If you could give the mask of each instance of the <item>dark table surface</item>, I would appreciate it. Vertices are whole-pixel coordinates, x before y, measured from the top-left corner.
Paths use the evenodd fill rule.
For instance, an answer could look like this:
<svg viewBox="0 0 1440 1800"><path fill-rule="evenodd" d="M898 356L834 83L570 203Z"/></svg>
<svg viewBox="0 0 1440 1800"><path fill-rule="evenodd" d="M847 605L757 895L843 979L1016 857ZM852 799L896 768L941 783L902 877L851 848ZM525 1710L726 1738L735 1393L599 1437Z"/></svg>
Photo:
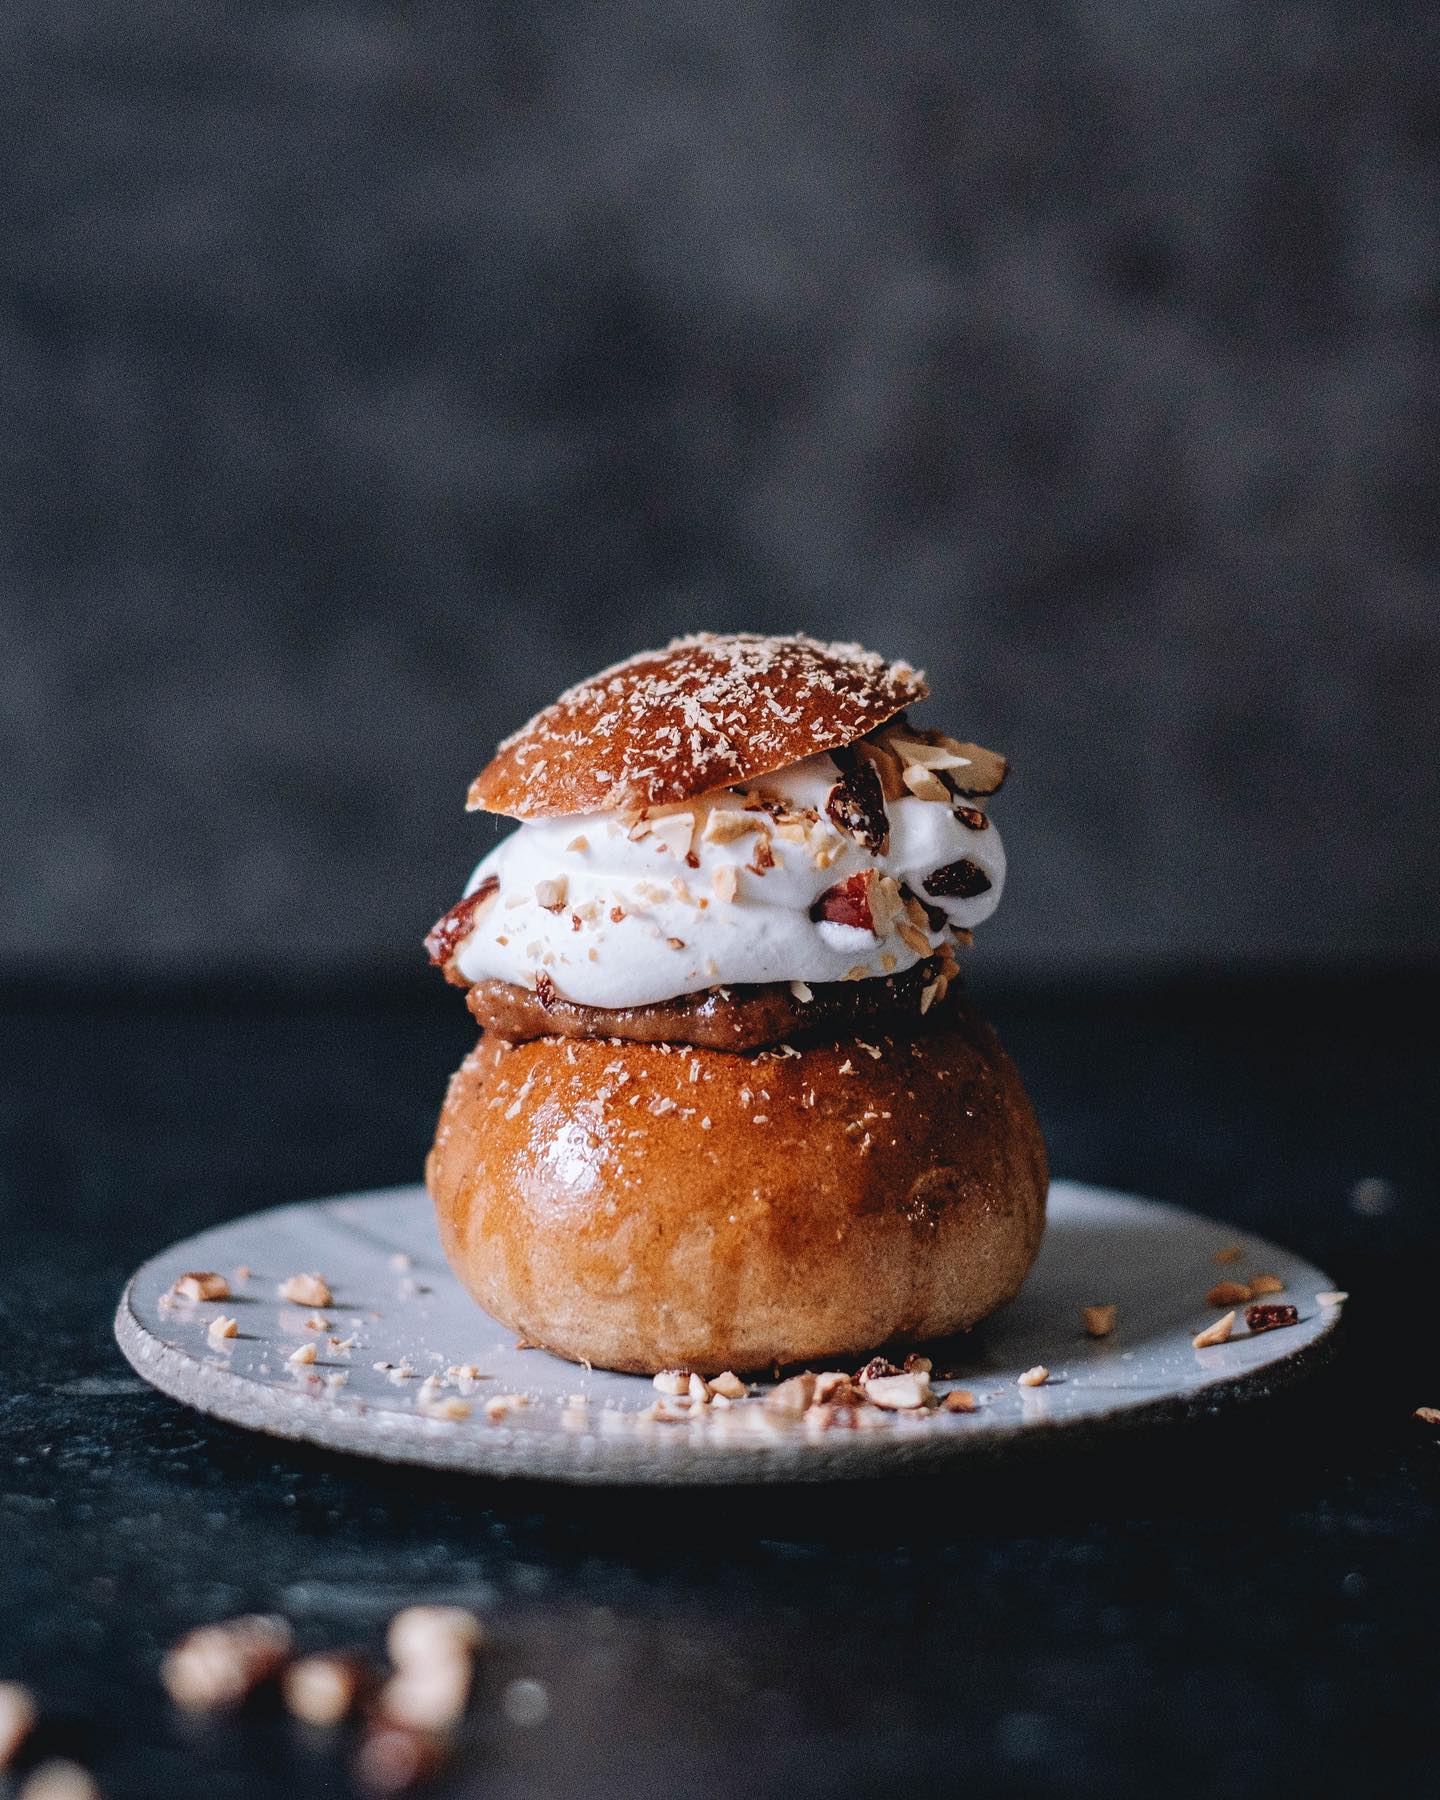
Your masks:
<svg viewBox="0 0 1440 1800"><path fill-rule="evenodd" d="M48 1709L47 1742L93 1763L109 1796L348 1795L345 1742L326 1743L264 1708L214 1727L178 1720L155 1682L162 1647L191 1624L245 1609L284 1611L306 1644L374 1643L390 1610L420 1596L465 1600L487 1613L496 1642L447 1792L494 1796L698 1796L1422 1794L1440 1792L1440 1434L1411 1415L1440 1398L1436 1336L1437 980L1393 973L1336 983L1276 978L980 993L1032 1084L1059 1173L1176 1200L1293 1244L1354 1294L1332 1363L1295 1391L1226 1416L919 1483L773 1492L606 1494L457 1481L310 1453L206 1421L133 1380L109 1338L115 1296L132 1266L173 1239L227 1216L288 1199L415 1178L447 1070L467 1046L467 1022L453 994L357 978L322 992L256 986L121 993L30 983L0 998L0 1673L34 1685ZM544 1682L551 1713L542 1725L508 1723L496 1697L520 1676Z"/></svg>

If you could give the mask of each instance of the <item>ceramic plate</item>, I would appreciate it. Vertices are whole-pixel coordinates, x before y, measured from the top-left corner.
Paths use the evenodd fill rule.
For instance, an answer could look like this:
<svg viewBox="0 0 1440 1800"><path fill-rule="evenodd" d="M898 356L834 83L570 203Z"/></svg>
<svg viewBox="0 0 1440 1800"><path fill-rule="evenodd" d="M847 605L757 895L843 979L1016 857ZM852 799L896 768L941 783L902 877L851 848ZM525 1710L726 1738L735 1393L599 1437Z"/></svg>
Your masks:
<svg viewBox="0 0 1440 1800"><path fill-rule="evenodd" d="M882 1413L870 1429L822 1429L764 1406L765 1382L728 1408L705 1407L677 1420L650 1417L658 1396L648 1379L582 1368L517 1344L514 1335L478 1309L451 1275L440 1254L427 1193L418 1185L289 1205L239 1219L180 1242L145 1264L126 1287L116 1319L116 1337L135 1370L167 1395L243 1427L363 1456L481 1474L595 1483L697 1484L871 1477L925 1469L1066 1432L1172 1417L1267 1393L1311 1361L1341 1316L1329 1277L1286 1250L1170 1205L1071 1183L1053 1184L1044 1248L1019 1298L970 1336L935 1348L936 1392L967 1388L979 1403L976 1412ZM1220 1314L1204 1297L1217 1281L1265 1271L1278 1277L1300 1320L1282 1329L1250 1334L1241 1317L1228 1344L1196 1351L1191 1338ZM188 1270L220 1270L231 1280L232 1297L208 1304L170 1300L172 1283ZM322 1271L335 1302L318 1310L279 1299L277 1284L299 1271ZM1116 1305L1117 1328L1102 1340L1084 1335L1079 1308L1096 1302ZM237 1336L219 1339L208 1328L218 1314L236 1319ZM1020 1387L1017 1377L1038 1364L1050 1371L1044 1386ZM314 1363L289 1360L302 1345L315 1347ZM1242 1254L1221 1266L1215 1255L1235 1244Z"/></svg>

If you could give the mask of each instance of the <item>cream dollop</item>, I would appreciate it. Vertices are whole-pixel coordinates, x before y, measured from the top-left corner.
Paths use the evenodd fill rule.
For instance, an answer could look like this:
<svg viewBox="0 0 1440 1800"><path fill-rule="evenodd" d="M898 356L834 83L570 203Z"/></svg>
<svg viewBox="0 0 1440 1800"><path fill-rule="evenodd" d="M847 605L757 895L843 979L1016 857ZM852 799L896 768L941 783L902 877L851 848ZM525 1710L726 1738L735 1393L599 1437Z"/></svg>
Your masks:
<svg viewBox="0 0 1440 1800"><path fill-rule="evenodd" d="M453 955L454 968L468 981L498 979L534 988L545 975L562 998L601 1009L648 1005L714 986L775 982L813 984L881 976L906 970L993 913L1004 885L1005 857L999 833L976 802L960 806L907 794L886 803L890 834L884 855L876 855L828 819L825 806L842 773L830 756L821 754L752 783L634 818L608 812L524 823L483 858L466 887L467 896L493 876L500 884ZM874 929L811 915L829 890L866 873ZM927 880L959 863L968 897L926 889Z"/></svg>

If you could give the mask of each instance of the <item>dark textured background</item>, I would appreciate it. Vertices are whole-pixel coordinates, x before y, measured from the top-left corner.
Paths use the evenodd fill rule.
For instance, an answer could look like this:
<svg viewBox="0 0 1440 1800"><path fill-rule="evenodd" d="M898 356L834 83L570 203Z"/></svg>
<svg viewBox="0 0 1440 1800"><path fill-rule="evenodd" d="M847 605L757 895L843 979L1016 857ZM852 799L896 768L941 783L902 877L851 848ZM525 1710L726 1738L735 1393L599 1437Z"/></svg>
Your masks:
<svg viewBox="0 0 1440 1800"><path fill-rule="evenodd" d="M485 838L459 811L463 787L498 734L591 667L678 628L760 626L857 636L930 667L954 728L1011 751L1020 773L1002 811L1018 875L986 942L993 967L1019 972L1165 959L1434 957L1436 928L1437 446L1440 442L1440 10L1430 4L782 5L168 4L166 0L11 0L0 12L7 122L0 271L0 844L0 965L119 970L263 963L404 965Z"/></svg>

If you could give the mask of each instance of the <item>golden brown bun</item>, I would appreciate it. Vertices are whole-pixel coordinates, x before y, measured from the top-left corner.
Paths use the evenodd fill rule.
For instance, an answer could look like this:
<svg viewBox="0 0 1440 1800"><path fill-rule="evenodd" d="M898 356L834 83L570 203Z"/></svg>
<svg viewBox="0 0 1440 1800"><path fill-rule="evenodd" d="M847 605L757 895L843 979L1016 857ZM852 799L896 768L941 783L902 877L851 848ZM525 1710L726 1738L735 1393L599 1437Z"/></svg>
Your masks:
<svg viewBox="0 0 1440 1800"><path fill-rule="evenodd" d="M867 1355L883 1343L918 1342L971 1326L1016 1292L1040 1245L1047 1177L1043 1139L1017 1073L989 1027L972 1012L952 1008L924 1031L854 1038L750 1055L647 1044L544 1038L513 1046L484 1038L452 1079L426 1174L453 1270L485 1309L533 1343L575 1360L644 1374L679 1367L710 1373Z"/></svg>
<svg viewBox="0 0 1440 1800"><path fill-rule="evenodd" d="M573 687L508 739L469 789L468 806L524 819L671 804L772 772L816 753L851 743L927 695L924 677L905 663L892 664L854 644L823 644L804 636L702 635L676 640L664 650L643 652Z"/></svg>

